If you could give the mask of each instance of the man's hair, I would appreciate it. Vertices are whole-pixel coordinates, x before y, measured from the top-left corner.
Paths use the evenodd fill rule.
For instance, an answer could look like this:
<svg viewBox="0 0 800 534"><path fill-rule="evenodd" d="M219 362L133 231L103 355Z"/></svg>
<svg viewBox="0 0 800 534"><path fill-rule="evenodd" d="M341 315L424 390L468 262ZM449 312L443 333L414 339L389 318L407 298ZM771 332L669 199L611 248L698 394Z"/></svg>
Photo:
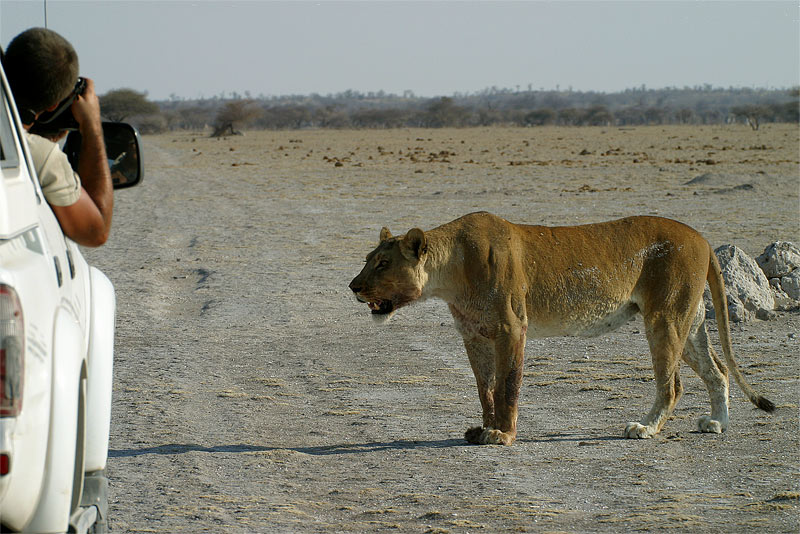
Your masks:
<svg viewBox="0 0 800 534"><path fill-rule="evenodd" d="M43 28L31 28L16 36L7 47L3 61L3 66L17 105L20 111L39 113L63 100L74 87L78 79L79 67L78 56L71 44L63 37L54 31Z"/></svg>

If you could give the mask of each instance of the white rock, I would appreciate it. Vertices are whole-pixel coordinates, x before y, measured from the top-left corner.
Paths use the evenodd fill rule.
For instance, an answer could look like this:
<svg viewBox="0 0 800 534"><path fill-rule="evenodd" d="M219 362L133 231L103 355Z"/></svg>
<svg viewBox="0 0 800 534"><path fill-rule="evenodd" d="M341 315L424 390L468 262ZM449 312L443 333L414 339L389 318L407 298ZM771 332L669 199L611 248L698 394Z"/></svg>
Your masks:
<svg viewBox="0 0 800 534"><path fill-rule="evenodd" d="M740 249L732 245L723 245L715 250L721 266L723 278L725 283L729 317L733 322L741 322L750 320L754 318L772 318L775 304L774 295L767 278L756 262ZM708 298L706 306L709 311L713 311L713 307ZM714 317L713 313L707 315Z"/></svg>
<svg viewBox="0 0 800 534"><path fill-rule="evenodd" d="M768 278L781 278L789 274L800 267L800 249L791 242L781 241L770 244L761 255L756 258L756 261Z"/></svg>

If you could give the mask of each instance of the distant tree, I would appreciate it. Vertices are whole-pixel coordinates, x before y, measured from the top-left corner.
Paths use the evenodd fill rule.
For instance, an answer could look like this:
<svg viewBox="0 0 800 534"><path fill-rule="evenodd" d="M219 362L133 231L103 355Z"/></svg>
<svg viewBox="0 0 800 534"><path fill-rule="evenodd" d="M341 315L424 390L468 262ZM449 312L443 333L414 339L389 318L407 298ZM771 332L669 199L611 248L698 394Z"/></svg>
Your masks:
<svg viewBox="0 0 800 534"><path fill-rule="evenodd" d="M773 107L775 109L776 121L795 123L800 122L800 87L794 87L788 91L788 95L791 99L790 101L783 104L774 104Z"/></svg>
<svg viewBox="0 0 800 534"><path fill-rule="evenodd" d="M137 117L135 124L141 134L145 135L148 134L155 134L165 132L168 127L168 120L164 115L159 113L160 114L151 114Z"/></svg>
<svg viewBox="0 0 800 534"><path fill-rule="evenodd" d="M658 107L651 107L646 109L644 113L645 119L648 124L663 124L667 119L667 112L664 108Z"/></svg>
<svg viewBox="0 0 800 534"><path fill-rule="evenodd" d="M746 105L742 106L738 106L730 109L734 116L744 119L754 131L759 129L761 119L769 114L769 110L763 106L755 105Z"/></svg>
<svg viewBox="0 0 800 534"><path fill-rule="evenodd" d="M602 105L596 105L588 109L583 120L583 123L593 126L606 126L613 123L613 117L606 107Z"/></svg>
<svg viewBox="0 0 800 534"><path fill-rule="evenodd" d="M617 123L621 126L644 124L646 121L644 111L639 105L618 110L614 114Z"/></svg>
<svg viewBox="0 0 800 534"><path fill-rule="evenodd" d="M240 99L227 102L217 113L214 124L214 131L211 137L217 137L225 135L240 135L241 133L236 128L245 126L257 118L260 113L260 110L253 101Z"/></svg>
<svg viewBox="0 0 800 534"><path fill-rule="evenodd" d="M285 105L283 106L271 106L263 109L261 118L257 120L257 124L268 129L299 129L310 126L312 119L312 111L308 106L294 105Z"/></svg>
<svg viewBox="0 0 800 534"><path fill-rule="evenodd" d="M693 110L687 108L683 108L677 112L676 117L680 124L688 124L692 123L695 115Z"/></svg>
<svg viewBox="0 0 800 534"><path fill-rule="evenodd" d="M796 123L800 122L800 103L796 101L794 102L790 102L780 105L779 106L778 120L785 122L792 123Z"/></svg>
<svg viewBox="0 0 800 534"><path fill-rule="evenodd" d="M579 124L582 113L578 109L572 108L563 108L558 111L558 120L559 124L567 126L574 126Z"/></svg>
<svg viewBox="0 0 800 534"><path fill-rule="evenodd" d="M495 124L503 123L505 119L505 115L500 111L495 109L487 108L482 108L477 111L477 124L481 126L487 126Z"/></svg>
<svg viewBox="0 0 800 534"><path fill-rule="evenodd" d="M560 110L569 107L570 103L567 97L563 96L559 93L552 93L552 92L544 95L541 101L541 106L545 108L550 108L556 110Z"/></svg>
<svg viewBox="0 0 800 534"><path fill-rule="evenodd" d="M158 105L147 100L146 93L141 93L131 89L123 88L110 91L99 97L102 114L111 121L120 122L132 116L156 114L160 112Z"/></svg>
<svg viewBox="0 0 800 534"><path fill-rule="evenodd" d="M351 113L350 117L352 126L359 128L398 128L406 125L409 118L409 113L400 109L387 109L373 110L358 110Z"/></svg>
<svg viewBox="0 0 800 534"><path fill-rule="evenodd" d="M416 96L409 90L395 96L382 91L363 93L353 90L332 94L270 96L258 95L257 100L258 115L232 124L225 132L243 126L272 129L335 128L372 128L513 125L521 126L552 123L574 126L593 124L610 125L676 124L681 123L720 124L733 119L747 121L747 114L734 115L733 110L746 106L761 106L761 112L750 119L763 123L768 121L797 123L800 119L800 91L796 88L790 89L716 88L698 85L694 87L650 89L644 87L612 93L548 90L488 88L474 93L455 93L449 97L430 99ZM170 100L158 103L170 129L183 128L200 129L216 123L215 119L231 101L217 96L186 101L172 94ZM243 94L227 93L249 102L248 92ZM156 127L162 121L148 120L149 127ZM125 119L135 123L139 117Z"/></svg>
<svg viewBox="0 0 800 534"><path fill-rule="evenodd" d="M466 123L468 115L468 111L464 108L455 104L453 99L449 97L442 97L438 99L433 99L429 104L425 116L426 126L437 128L451 126L462 126Z"/></svg>
<svg viewBox="0 0 800 534"><path fill-rule="evenodd" d="M214 112L201 106L194 105L194 106L180 108L177 112L177 117L170 126L173 127L197 130L201 130L213 122Z"/></svg>
<svg viewBox="0 0 800 534"><path fill-rule="evenodd" d="M554 124L557 118L557 114L553 109L548 108L531 111L524 116L524 123L528 125L538 126Z"/></svg>
<svg viewBox="0 0 800 534"><path fill-rule="evenodd" d="M718 124L724 122L724 114L716 109L708 109L700 112L700 119L703 124Z"/></svg>
<svg viewBox="0 0 800 534"><path fill-rule="evenodd" d="M324 108L319 108L314 110L311 114L311 119L312 123L322 128L343 129L349 127L351 124L351 117L345 112L336 108L335 106L327 106Z"/></svg>

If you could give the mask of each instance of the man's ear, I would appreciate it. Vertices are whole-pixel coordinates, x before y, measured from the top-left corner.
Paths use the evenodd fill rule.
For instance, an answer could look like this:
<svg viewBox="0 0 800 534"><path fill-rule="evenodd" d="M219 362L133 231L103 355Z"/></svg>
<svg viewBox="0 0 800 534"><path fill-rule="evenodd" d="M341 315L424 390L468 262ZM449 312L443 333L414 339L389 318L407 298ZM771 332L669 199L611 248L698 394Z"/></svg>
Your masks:
<svg viewBox="0 0 800 534"><path fill-rule="evenodd" d="M383 227L380 232L380 234L379 238L381 243L391 238L392 236L388 228L387 227Z"/></svg>
<svg viewBox="0 0 800 534"><path fill-rule="evenodd" d="M410 229L401 242L401 250L406 257L410 259L422 259L427 252L427 241L424 232L418 228Z"/></svg>

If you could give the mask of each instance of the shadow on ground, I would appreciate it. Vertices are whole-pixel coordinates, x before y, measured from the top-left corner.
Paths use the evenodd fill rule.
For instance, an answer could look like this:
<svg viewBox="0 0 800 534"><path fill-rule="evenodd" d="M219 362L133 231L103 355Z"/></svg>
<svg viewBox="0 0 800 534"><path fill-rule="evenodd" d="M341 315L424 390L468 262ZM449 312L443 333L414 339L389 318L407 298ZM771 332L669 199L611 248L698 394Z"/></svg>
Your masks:
<svg viewBox="0 0 800 534"><path fill-rule="evenodd" d="M417 449L435 449L474 446L461 439L446 439L442 440L419 441L415 440L397 440L389 442L377 442L354 444L343 444L309 447L274 447L244 444L206 446L195 444L171 444L135 449L129 449L109 450L109 457L114 458L134 457L152 454L161 455L185 454L191 452L224 453L229 454L280 451L290 451L317 456L366 453L390 450ZM582 444L599 444L603 442L620 440L624 438L607 436L593 437L552 434L539 439L519 439L516 443L546 443L566 441L573 441Z"/></svg>

